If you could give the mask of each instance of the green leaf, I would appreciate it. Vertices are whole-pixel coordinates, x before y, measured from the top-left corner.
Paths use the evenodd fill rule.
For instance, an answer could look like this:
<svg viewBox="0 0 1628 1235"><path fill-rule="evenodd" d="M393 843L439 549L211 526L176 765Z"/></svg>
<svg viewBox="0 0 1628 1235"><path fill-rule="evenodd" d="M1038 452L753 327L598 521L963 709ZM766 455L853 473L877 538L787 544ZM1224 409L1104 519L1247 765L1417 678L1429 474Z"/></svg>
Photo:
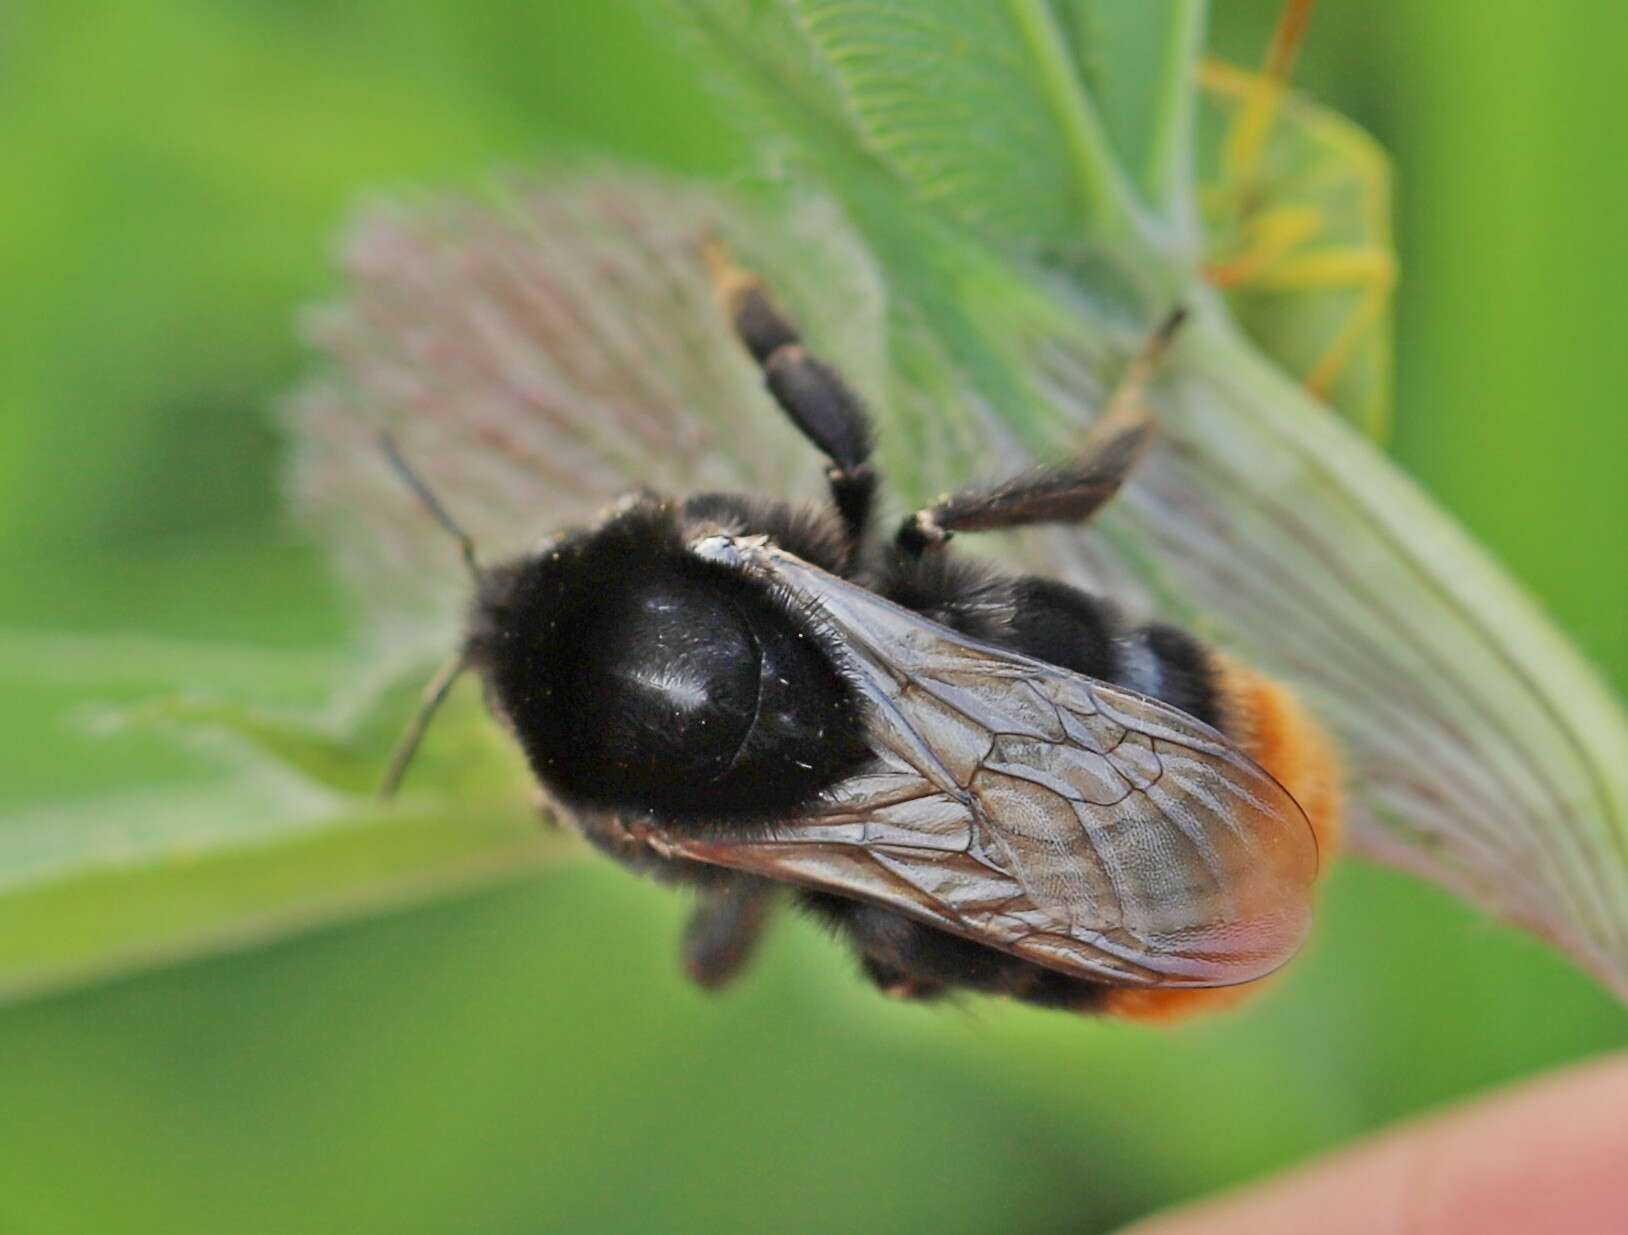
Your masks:
<svg viewBox="0 0 1628 1235"><path fill-rule="evenodd" d="M529 872L564 849L564 842L540 834L535 823L511 810L469 805L326 813L315 819L282 812L263 802L254 816L243 794L114 794L12 821L0 857L10 868L35 832L59 829L87 842L67 855L61 870L28 870L0 887L0 999L34 994L208 952L246 946L343 918L369 914ZM176 834L109 838L123 822L160 821L173 826Z"/></svg>
<svg viewBox="0 0 1628 1235"><path fill-rule="evenodd" d="M1092 97L1097 99L1112 145L1145 199L1165 212L1179 226L1193 226L1195 221L1174 216L1190 205L1194 172L1194 96L1191 85L1204 33L1205 6L1201 0L1171 0L1150 4L1142 0L1064 0L1054 6Z"/></svg>
<svg viewBox="0 0 1628 1235"><path fill-rule="evenodd" d="M1118 235L1130 229L1136 206L1111 151L1101 117L1079 79L1078 68L1053 13L1043 0L960 0L936 5L892 6L801 0L792 6L817 53L839 81L869 149L927 205L939 207L1008 241L1058 248L1076 246L1087 233Z"/></svg>
<svg viewBox="0 0 1628 1235"><path fill-rule="evenodd" d="M74 984L206 950L235 946L525 872L572 847L561 834L545 832L529 807L515 754L499 741L473 696L451 710L426 770L447 792L412 791L393 809L376 802L373 789L406 702L399 682L339 712L315 713L286 701L328 694L359 666L335 658L171 643L146 638L70 636L7 632L0 646L0 682L14 701L28 701L57 759L77 766L76 792L63 795L60 776L31 788L26 750L11 750L0 836L0 999ZM125 750L184 739L179 758L125 760ZM151 694L208 681L213 696ZM116 787L98 788L99 769L111 766Z"/></svg>

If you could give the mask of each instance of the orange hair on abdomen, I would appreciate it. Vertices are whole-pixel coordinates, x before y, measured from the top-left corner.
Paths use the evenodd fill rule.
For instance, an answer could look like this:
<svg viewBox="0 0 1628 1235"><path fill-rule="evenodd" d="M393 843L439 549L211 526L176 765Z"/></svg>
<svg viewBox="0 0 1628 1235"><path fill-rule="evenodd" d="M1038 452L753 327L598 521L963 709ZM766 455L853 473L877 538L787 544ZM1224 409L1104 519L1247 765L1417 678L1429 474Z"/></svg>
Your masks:
<svg viewBox="0 0 1628 1235"><path fill-rule="evenodd" d="M1342 799L1342 771L1331 739L1289 688L1236 661L1216 655L1216 667L1223 730L1293 796L1308 818L1318 845L1321 869L1325 871L1340 842Z"/></svg>
<svg viewBox="0 0 1628 1235"><path fill-rule="evenodd" d="M1222 729L1293 796L1307 816L1319 849L1319 879L1328 871L1341 837L1342 773L1331 739L1289 688L1230 658L1212 653ZM1225 1009L1256 993L1271 977L1231 987L1202 989L1115 988L1107 992L1104 1010L1110 1014L1144 1022L1172 1023L1197 1013Z"/></svg>

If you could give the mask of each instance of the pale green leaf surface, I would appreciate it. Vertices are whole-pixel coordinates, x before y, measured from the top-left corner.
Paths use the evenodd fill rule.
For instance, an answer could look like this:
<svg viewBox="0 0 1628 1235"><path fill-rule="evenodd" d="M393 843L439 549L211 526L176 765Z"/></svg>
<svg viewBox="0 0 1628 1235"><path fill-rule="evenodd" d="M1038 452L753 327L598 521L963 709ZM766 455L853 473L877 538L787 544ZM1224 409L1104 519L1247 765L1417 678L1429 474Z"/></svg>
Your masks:
<svg viewBox="0 0 1628 1235"><path fill-rule="evenodd" d="M1012 241L1034 246L1073 247L1091 227L1118 227L1115 215L1124 210L1126 190L1108 160L1080 158L1079 142L1102 139L1099 116L1083 112L1072 61L1059 55L1061 33L1045 4L959 0L937 5L876 5L837 0L801 0L792 5L812 44L840 82L868 146L922 201Z"/></svg>
<svg viewBox="0 0 1628 1235"><path fill-rule="evenodd" d="M209 951L245 946L339 918L376 912L497 879L519 877L566 848L566 841L538 831L534 820L509 808L441 801L391 810L330 811L314 818L279 810L276 801L252 802L237 787L221 793L166 791L92 799L64 809L8 820L0 853L17 878L0 888L0 999L31 994ZM69 860L60 866L27 867L29 841L46 830L75 841ZM161 834L133 835L122 824L140 819L161 823Z"/></svg>
<svg viewBox="0 0 1628 1235"><path fill-rule="evenodd" d="M334 657L145 639L8 632L0 643L0 688L30 706L54 762L70 746L82 772L68 794L57 779L31 777L27 745L7 749L0 807L0 1000L205 951L246 944L343 916L371 912L500 877L513 877L572 847L562 835L543 832L525 800L517 758L495 742L473 690L457 701L426 767L439 790L409 794L397 810L374 802L373 788L406 701L400 681L369 691L355 663ZM345 706L312 710L352 673ZM211 683L208 698L191 692L202 680Z"/></svg>
<svg viewBox="0 0 1628 1235"><path fill-rule="evenodd" d="M1171 214L1190 208L1193 176L1194 97L1189 84L1203 39L1205 7L1201 0L1064 0L1054 6L1091 95L1098 102L1106 131L1119 160L1149 203ZM1172 217L1170 221L1186 227L1192 220Z"/></svg>

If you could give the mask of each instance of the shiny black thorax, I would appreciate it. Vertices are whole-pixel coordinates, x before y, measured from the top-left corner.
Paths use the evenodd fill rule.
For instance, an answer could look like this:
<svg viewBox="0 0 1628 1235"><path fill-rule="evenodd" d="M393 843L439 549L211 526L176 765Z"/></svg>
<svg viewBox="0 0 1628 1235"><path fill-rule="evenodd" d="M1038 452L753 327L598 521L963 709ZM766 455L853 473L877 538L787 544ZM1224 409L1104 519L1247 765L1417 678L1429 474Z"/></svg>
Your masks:
<svg viewBox="0 0 1628 1235"><path fill-rule="evenodd" d="M541 553L495 570L478 599L470 646L497 709L511 725L537 777L561 802L576 809L713 826L762 826L795 810L857 767L865 753L854 696L830 659L785 602L753 581L686 551L687 539L713 522L681 506L650 499L632 504L596 529L566 535Z"/></svg>

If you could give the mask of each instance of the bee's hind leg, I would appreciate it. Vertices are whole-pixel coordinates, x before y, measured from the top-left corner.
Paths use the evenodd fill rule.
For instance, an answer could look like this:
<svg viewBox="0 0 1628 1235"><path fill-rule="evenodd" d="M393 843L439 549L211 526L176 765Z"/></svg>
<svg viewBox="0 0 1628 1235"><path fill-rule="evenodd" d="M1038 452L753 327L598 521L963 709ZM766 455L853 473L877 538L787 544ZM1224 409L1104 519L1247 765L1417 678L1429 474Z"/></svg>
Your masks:
<svg viewBox="0 0 1628 1235"><path fill-rule="evenodd" d="M1044 968L997 949L921 923L891 910L821 893L804 893L803 903L848 937L859 956L862 971L886 996L922 1003L966 992L1007 996L1041 1006L1084 1012L1100 1012L1104 987Z"/></svg>
<svg viewBox="0 0 1628 1235"><path fill-rule="evenodd" d="M969 487L947 496L905 518L895 535L896 548L912 557L944 544L955 532L1009 529L1044 523L1077 523L1086 521L1116 495L1157 432L1146 398L1146 385L1187 314L1180 307L1165 318L1131 362L1075 458L1063 464L1038 467L1002 483L983 488Z"/></svg>
<svg viewBox="0 0 1628 1235"><path fill-rule="evenodd" d="M683 966L690 979L708 990L720 988L735 979L751 959L771 916L776 890L771 883L742 874L711 887L703 888L684 932L682 943Z"/></svg>
<svg viewBox="0 0 1628 1235"><path fill-rule="evenodd" d="M862 972L882 993L890 998L913 1002L932 1002L942 999L949 991L944 984L923 979L908 973L872 956L860 954L860 965Z"/></svg>

